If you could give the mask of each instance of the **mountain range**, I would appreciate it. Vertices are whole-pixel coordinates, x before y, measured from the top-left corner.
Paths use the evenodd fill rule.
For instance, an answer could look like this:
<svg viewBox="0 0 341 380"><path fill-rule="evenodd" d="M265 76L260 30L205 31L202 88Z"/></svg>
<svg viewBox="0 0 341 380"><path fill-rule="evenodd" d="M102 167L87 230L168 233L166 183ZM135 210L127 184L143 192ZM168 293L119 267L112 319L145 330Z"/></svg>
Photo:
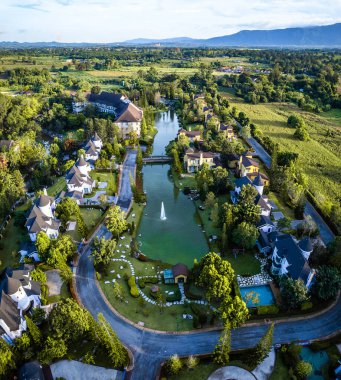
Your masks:
<svg viewBox="0 0 341 380"><path fill-rule="evenodd" d="M0 42L0 47L5 48L55 47L79 47L102 46L148 46L153 45L178 47L298 47L302 48L325 47L341 47L341 23L331 24L333 25L321 26L301 27L267 30L243 30L234 34L204 39L195 39L187 37L180 37L164 39L150 39L140 38L129 40L123 42L103 43L71 43L49 42Z"/></svg>

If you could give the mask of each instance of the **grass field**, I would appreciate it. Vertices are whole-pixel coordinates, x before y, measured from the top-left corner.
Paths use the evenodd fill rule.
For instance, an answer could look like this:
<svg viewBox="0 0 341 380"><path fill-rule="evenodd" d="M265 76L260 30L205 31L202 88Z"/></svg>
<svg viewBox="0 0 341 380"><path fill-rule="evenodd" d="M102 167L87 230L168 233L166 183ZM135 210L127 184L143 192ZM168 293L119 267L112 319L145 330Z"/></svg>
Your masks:
<svg viewBox="0 0 341 380"><path fill-rule="evenodd" d="M49 196L53 196L54 197L58 195L61 191L66 190L66 181L64 177L59 177L52 186L47 189L47 192Z"/></svg>
<svg viewBox="0 0 341 380"><path fill-rule="evenodd" d="M29 241L29 237L26 229L15 225L15 216L14 214L6 228L3 232L3 237L0 241L0 270L8 266L15 267L19 265L20 256L18 252L21 242ZM16 208L15 214L23 212L28 210L30 206L30 203L26 203Z"/></svg>
<svg viewBox="0 0 341 380"><path fill-rule="evenodd" d="M243 111L250 119L250 121L260 128L264 135L269 137L279 144L280 150L294 152L299 154L298 165L308 177L308 187L310 191L314 196L321 207L327 211L330 207L330 201L334 202L341 199L340 185L341 181L341 126L340 119L341 113L338 111L332 111L319 115L303 111L293 104L285 103L274 103L251 105L244 102L230 93L224 93L229 100L231 106L236 106L239 111ZM300 114L305 120L311 140L305 142L297 140L293 135L295 131L286 124L288 116L293 113ZM329 129L334 135L326 135Z"/></svg>
<svg viewBox="0 0 341 380"><path fill-rule="evenodd" d="M275 366L269 380L286 380L290 378L289 372L287 367L286 367L280 354L278 353L276 353L276 357Z"/></svg>

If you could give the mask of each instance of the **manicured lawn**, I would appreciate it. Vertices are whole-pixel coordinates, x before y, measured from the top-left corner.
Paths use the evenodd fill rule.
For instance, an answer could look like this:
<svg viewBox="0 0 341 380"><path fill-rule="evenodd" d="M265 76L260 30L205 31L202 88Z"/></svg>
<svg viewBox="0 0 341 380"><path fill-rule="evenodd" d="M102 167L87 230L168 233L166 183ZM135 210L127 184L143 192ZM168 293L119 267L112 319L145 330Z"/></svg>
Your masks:
<svg viewBox="0 0 341 380"><path fill-rule="evenodd" d="M295 217L294 210L287 205L279 195L273 192L269 192L268 196L270 201L272 201L277 205L278 209L273 211L281 211L284 215L286 217L293 220Z"/></svg>
<svg viewBox="0 0 341 380"><path fill-rule="evenodd" d="M61 178L57 179L53 185L47 189L47 192L49 196L54 196L54 197L60 193L61 191L66 190L66 181L64 177L59 177Z"/></svg>
<svg viewBox="0 0 341 380"><path fill-rule="evenodd" d="M96 225L102 216L103 215L103 211L101 209L91 208L80 208L81 215L82 215L86 225L90 231L95 225Z"/></svg>
<svg viewBox="0 0 341 380"><path fill-rule="evenodd" d="M244 111L250 119L250 121L260 128L264 135L269 137L279 145L281 151L288 151L300 154L297 164L307 176L308 184L308 188L315 198L319 206L329 215L330 200L332 202L341 198L340 188L341 178L341 136L340 113L334 110L320 115L303 111L295 105L287 103L271 103L254 105L245 103L240 99L228 93L223 93L229 100L231 106L236 106L239 111ZM294 130L286 125L288 117L293 113L300 114L305 120L311 140L306 142L298 140L293 136Z"/></svg>
<svg viewBox="0 0 341 380"><path fill-rule="evenodd" d="M14 214L6 228L2 233L3 237L0 241L0 268L2 269L8 266L14 266L14 267L19 265L20 255L18 255L18 251L20 247L20 243L26 241L30 241L29 236L26 229L15 225L15 216ZM29 202L16 208L15 214L17 213L26 212L30 206Z"/></svg>
<svg viewBox="0 0 341 380"><path fill-rule="evenodd" d="M179 174L175 172L173 168L171 170L172 179L176 187L181 190L185 188L186 187L191 187L189 188L194 189L196 188L196 184L195 175L193 174L189 174L185 173L181 179L179 175Z"/></svg>
<svg viewBox="0 0 341 380"><path fill-rule="evenodd" d="M255 275L259 273L260 273L260 263L255 257L255 251L250 250L252 251L245 251L245 253L239 253L235 259L234 255L232 253L228 253L224 258L228 260L231 264L236 274L241 275Z"/></svg>
<svg viewBox="0 0 341 380"><path fill-rule="evenodd" d="M90 177L98 182L106 182L108 186L104 189L98 189L99 191L104 190L105 190L107 195L114 195L117 191L117 175L115 172L109 173L111 172L100 172L98 171L94 170L90 172Z"/></svg>

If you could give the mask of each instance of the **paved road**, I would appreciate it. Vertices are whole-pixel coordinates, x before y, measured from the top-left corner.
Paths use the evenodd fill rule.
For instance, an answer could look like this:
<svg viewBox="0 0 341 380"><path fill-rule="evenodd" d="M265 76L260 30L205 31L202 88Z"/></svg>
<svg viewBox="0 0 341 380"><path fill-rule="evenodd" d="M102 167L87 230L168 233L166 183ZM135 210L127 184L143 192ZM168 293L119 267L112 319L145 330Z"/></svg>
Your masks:
<svg viewBox="0 0 341 380"><path fill-rule="evenodd" d="M92 261L89 257L92 247L88 245L80 257L76 273L76 290L83 305L96 317L101 312L116 332L121 340L132 352L134 356L135 365L132 375L132 380L154 380L161 363L175 353L180 355L201 354L212 352L219 337L219 331L198 332L187 334L166 334L149 331L137 328L115 314L106 302L98 288L95 279L95 273ZM319 316L277 323L274 332L274 343L284 343L301 340L305 341L327 336L341 330L341 296L334 306ZM264 335L267 328L267 323L257 325L247 325L232 331L232 350L250 348ZM120 198L124 206L128 195L132 193L127 187L130 181L126 179L127 174L133 170L131 166L135 159L133 151L126 162L127 167L123 168L124 178L122 175L122 188L125 195ZM111 234L103 225L96 231L96 236L110 238Z"/></svg>
<svg viewBox="0 0 341 380"><path fill-rule="evenodd" d="M162 361L166 359L175 353L181 355L200 354L212 352L219 336L219 332L215 331L186 334L163 334L139 329L119 317L112 311L103 298L96 285L94 278L94 269L91 261L88 257L91 249L87 249L80 258L77 270L76 285L78 294L84 306L95 316L101 312L109 322L120 338L132 351L135 359L135 366L132 376L132 380L153 380ZM274 334L274 343L284 343L301 340L305 341L327 336L341 329L341 297L337 304L331 309L316 317L307 318L297 321L276 323ZM256 326L245 326L232 331L232 350L253 347L266 330L267 324ZM99 230L98 235L104 237L107 233L105 227Z"/></svg>
<svg viewBox="0 0 341 380"><path fill-rule="evenodd" d="M334 233L333 233L329 227L325 222L321 216L309 201L307 201L305 207L304 211L305 215L310 215L318 227L319 229L321 238L324 243L327 244L332 241L335 237ZM263 162L268 168L271 166L271 157L259 143L253 138L248 138L247 140L250 145L254 148L256 154Z"/></svg>
<svg viewBox="0 0 341 380"><path fill-rule="evenodd" d="M135 178L135 166L137 151L128 151L126 158L123 164L123 168L121 173L120 184L120 191L117 203L123 211L127 211L129 207L132 197L132 193L130 183L130 177Z"/></svg>

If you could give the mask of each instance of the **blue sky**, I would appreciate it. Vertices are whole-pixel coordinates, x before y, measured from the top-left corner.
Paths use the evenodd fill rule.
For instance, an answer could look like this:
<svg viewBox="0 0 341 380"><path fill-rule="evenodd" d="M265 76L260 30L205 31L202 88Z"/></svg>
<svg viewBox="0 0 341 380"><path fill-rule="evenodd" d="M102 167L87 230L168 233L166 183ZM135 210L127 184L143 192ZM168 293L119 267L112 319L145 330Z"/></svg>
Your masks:
<svg viewBox="0 0 341 380"><path fill-rule="evenodd" d="M206 38L233 33L243 29L269 29L296 26L325 25L341 21L341 0L0 0L0 41L48 41L71 42L113 42L142 37L147 38L162 38L186 36L196 38Z"/></svg>

